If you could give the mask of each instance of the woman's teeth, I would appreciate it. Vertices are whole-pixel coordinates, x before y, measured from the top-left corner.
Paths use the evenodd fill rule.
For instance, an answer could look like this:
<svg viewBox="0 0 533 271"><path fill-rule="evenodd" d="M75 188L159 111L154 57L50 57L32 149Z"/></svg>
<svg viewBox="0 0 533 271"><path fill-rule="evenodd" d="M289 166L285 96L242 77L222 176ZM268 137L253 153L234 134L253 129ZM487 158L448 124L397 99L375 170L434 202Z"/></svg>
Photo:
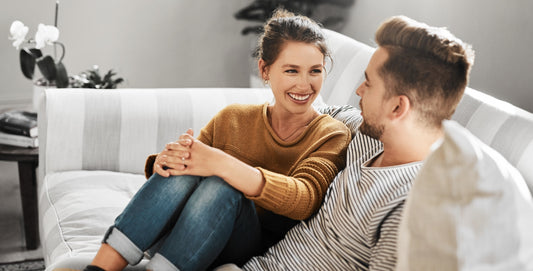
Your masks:
<svg viewBox="0 0 533 271"><path fill-rule="evenodd" d="M308 99L311 95L312 94L301 95L292 93L288 93L289 96L294 99L299 101L303 101Z"/></svg>

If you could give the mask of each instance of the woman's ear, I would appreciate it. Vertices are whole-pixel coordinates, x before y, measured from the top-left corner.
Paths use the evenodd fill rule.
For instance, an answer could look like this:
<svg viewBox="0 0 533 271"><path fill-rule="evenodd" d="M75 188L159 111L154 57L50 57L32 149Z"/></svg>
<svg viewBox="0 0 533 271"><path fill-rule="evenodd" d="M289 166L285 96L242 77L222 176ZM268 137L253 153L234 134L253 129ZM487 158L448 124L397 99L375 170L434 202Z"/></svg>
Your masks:
<svg viewBox="0 0 533 271"><path fill-rule="evenodd" d="M258 70L262 80L268 80L268 69L265 62L261 57L258 61Z"/></svg>

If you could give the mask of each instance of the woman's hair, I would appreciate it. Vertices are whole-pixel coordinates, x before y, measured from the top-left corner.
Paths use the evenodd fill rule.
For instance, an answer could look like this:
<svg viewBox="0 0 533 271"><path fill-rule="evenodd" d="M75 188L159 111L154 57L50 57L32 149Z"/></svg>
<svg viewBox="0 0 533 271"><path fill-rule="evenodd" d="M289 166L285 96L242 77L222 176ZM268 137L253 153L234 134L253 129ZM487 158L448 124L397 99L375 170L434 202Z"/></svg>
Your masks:
<svg viewBox="0 0 533 271"><path fill-rule="evenodd" d="M258 59L262 59L265 63L265 68L273 64L277 58L286 43L290 41L302 42L315 45L325 57L329 57L329 52L326 43L324 35L319 24L306 16L298 15L283 9L277 9L269 20L265 23L263 34L259 37L258 44L255 54Z"/></svg>
<svg viewBox="0 0 533 271"><path fill-rule="evenodd" d="M379 71L385 82L389 97L393 95L407 95L414 109L427 124L436 127L440 127L442 121L451 117L464 92L469 80L469 73L474 60L474 53L471 46L461 41L444 28L432 27L403 16L395 16L384 22L378 29L375 36L377 44L388 52L389 56Z"/></svg>

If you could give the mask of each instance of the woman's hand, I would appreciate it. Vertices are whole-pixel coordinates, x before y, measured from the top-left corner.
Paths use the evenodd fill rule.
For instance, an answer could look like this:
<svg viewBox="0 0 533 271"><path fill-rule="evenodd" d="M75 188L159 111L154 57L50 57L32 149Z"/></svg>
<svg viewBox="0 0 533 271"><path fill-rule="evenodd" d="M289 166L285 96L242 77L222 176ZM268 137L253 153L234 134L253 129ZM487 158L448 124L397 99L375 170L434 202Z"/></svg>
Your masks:
<svg viewBox="0 0 533 271"><path fill-rule="evenodd" d="M264 181L261 172L257 169L216 148L209 146L194 138L192 129L189 129L186 133L182 134L176 142L168 143L163 151L158 155L154 164L154 171L164 177L175 175L214 176L215 175L220 177L235 188L247 195L256 196L261 192L264 185Z"/></svg>
<svg viewBox="0 0 533 271"><path fill-rule="evenodd" d="M169 143L165 147L165 149L158 154L154 163L153 168L153 172L158 174L164 177L168 177L171 175L183 175L183 173L178 173L186 169L186 165L184 164L184 160L190 157L190 147L194 141L192 129L188 129L186 133L182 134L177 141Z"/></svg>
<svg viewBox="0 0 533 271"><path fill-rule="evenodd" d="M197 140L193 136L193 130L189 129L186 133L182 134L177 141L169 143L165 146L165 148L158 156L154 165L154 171L162 176L167 177L171 175L184 175L207 176L217 175L219 166L222 159L226 158L227 155L219 149L213 148Z"/></svg>

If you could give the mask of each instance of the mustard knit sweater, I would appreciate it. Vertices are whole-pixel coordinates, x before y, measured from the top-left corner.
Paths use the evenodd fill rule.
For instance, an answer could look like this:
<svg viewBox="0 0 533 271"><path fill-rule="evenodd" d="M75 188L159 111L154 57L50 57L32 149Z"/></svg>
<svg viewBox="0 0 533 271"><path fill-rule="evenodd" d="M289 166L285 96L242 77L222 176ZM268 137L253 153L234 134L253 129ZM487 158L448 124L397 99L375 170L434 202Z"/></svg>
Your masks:
<svg viewBox="0 0 533 271"><path fill-rule="evenodd" d="M267 116L267 110L268 104L260 105L245 105L235 104L227 107L221 111L201 130L198 140L208 145L219 149L260 170L265 181L264 187L260 195L256 197L248 197L258 206L258 214L261 215L262 208L296 220L308 219L320 206L329 185L338 172L345 166L346 149L351 139L350 130L342 123L325 114L314 119L299 137L289 142L281 140L270 125ZM151 155L147 160L145 171L146 176L151 176L156 155Z"/></svg>

